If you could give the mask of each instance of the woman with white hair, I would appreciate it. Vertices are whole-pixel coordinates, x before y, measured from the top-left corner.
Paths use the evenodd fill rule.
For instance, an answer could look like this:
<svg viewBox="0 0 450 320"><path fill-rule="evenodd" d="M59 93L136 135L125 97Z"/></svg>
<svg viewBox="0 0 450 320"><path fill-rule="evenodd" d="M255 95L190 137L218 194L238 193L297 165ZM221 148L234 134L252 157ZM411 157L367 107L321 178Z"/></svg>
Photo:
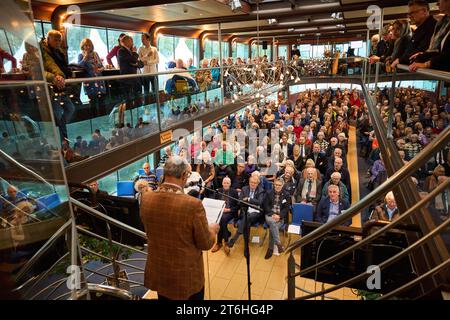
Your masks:
<svg viewBox="0 0 450 320"><path fill-rule="evenodd" d="M345 154L349 153L348 152L348 140L344 132L342 132L337 135L338 143L344 151Z"/></svg>

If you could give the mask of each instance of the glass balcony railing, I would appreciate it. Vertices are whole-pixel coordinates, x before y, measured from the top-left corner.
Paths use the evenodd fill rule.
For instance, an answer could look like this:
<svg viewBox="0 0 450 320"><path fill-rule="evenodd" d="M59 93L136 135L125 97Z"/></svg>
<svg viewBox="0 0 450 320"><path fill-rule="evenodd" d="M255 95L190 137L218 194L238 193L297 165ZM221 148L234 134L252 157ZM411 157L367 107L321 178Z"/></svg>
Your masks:
<svg viewBox="0 0 450 320"><path fill-rule="evenodd" d="M46 254L38 256L37 254L44 244L56 233L67 224L71 217L68 200L67 184L65 180L60 149L60 141L53 122L50 102L42 66L38 42L35 36L33 19L30 13L30 7L27 1L6 0L0 4L0 10L9 14L3 16L0 25L4 32L13 36L17 41L21 41L28 55L28 66L20 73L0 73L0 259L0 270L9 272L17 286L23 285L38 275L50 264L60 261L64 270L70 264L70 258L62 259L64 248L68 251L63 237L55 237Z"/></svg>

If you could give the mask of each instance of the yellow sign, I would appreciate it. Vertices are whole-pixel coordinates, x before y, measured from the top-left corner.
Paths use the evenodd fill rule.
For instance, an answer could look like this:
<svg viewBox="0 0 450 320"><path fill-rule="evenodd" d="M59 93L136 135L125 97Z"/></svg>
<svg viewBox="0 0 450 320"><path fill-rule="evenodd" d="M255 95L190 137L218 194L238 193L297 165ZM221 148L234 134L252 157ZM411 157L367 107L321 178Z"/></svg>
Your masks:
<svg viewBox="0 0 450 320"><path fill-rule="evenodd" d="M173 141L172 140L172 130L171 130L164 132L160 133L160 143L163 144L169 142Z"/></svg>

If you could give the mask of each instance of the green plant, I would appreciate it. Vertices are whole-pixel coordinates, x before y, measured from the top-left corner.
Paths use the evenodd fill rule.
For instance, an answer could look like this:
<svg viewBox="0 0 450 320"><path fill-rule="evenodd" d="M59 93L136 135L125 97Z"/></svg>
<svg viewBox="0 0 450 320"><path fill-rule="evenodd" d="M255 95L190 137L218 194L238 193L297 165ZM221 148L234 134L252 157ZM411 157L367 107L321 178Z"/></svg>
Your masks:
<svg viewBox="0 0 450 320"><path fill-rule="evenodd" d="M103 256L110 258L113 256L118 260L124 260L128 259L131 255L131 250L123 250L120 246L113 244L112 247L112 253L109 242L105 240L101 240L83 235L80 235L79 238L80 246L84 247ZM110 261L102 258L97 255L86 252L83 255L84 262L91 261L100 261L106 263Z"/></svg>
<svg viewBox="0 0 450 320"><path fill-rule="evenodd" d="M361 297L362 300L376 300L379 296L380 298L381 294L374 292L362 290L356 290L357 292L357 296Z"/></svg>

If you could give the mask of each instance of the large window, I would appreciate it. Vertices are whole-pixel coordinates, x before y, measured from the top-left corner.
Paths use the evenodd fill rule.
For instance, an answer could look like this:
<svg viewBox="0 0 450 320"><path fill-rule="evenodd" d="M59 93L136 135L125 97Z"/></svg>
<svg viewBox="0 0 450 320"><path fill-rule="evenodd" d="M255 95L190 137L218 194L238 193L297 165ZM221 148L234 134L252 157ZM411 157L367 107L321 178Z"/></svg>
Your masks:
<svg viewBox="0 0 450 320"><path fill-rule="evenodd" d="M284 58L286 61L288 58L288 46L286 45L279 45L278 48L278 58Z"/></svg>
<svg viewBox="0 0 450 320"><path fill-rule="evenodd" d="M300 45L299 48L300 54L302 58L311 58L311 45L307 44L305 45Z"/></svg>
<svg viewBox="0 0 450 320"><path fill-rule="evenodd" d="M80 46L81 41L85 38L91 39L94 45L94 50L98 53L104 64L106 64L106 56L111 49L118 44L118 38L121 33L125 33L133 38L134 46L138 47L142 45L141 37L142 33L120 30L83 26L72 26L67 29L68 55L69 64L78 62L78 55L81 53ZM112 61L117 67L117 60L115 56ZM46 32L44 23L42 29Z"/></svg>
<svg viewBox="0 0 450 320"><path fill-rule="evenodd" d="M214 40L210 40L206 39L204 43L204 58L210 59L214 57L215 58L219 58L219 42ZM228 42L222 42L222 58L226 58L229 57L229 53Z"/></svg>
<svg viewBox="0 0 450 320"><path fill-rule="evenodd" d="M2 28L0 28L0 48L9 53L15 57L17 61L17 66L20 67L20 62L22 59L25 52L25 48L23 40L12 33L9 32ZM10 71L12 67L12 62L5 60L4 63L4 67L6 72Z"/></svg>
<svg viewBox="0 0 450 320"><path fill-rule="evenodd" d="M198 66L198 39L180 37L165 35L159 35L158 38L158 49L160 57L160 62L159 69L163 70L167 68L167 63L174 60L178 59L182 59L186 63L189 58L192 58L195 66Z"/></svg>
<svg viewBox="0 0 450 320"><path fill-rule="evenodd" d="M261 57L265 55L267 55L267 58L270 62L271 60L271 50L272 46L270 45L268 45L266 50L264 50L262 45L259 45L259 56ZM258 57L258 46L254 44L253 46L252 44L252 58L257 57Z"/></svg>
<svg viewBox="0 0 450 320"><path fill-rule="evenodd" d="M106 57L109 51L107 45L106 41L107 37L106 29L88 27L80 26L72 26L67 29L67 39L68 51L67 51L69 63L78 63L78 57L81 52L80 46L82 39L89 38L92 42L94 46L94 50L98 53L104 64L106 63Z"/></svg>
<svg viewBox="0 0 450 320"><path fill-rule="evenodd" d="M36 37L37 35L37 40L39 41L47 35L47 34L52 28L51 22L45 22L41 20L37 20L34 22Z"/></svg>
<svg viewBox="0 0 450 320"><path fill-rule="evenodd" d="M246 44L235 42L234 42L232 46L232 56L235 60L238 56L239 57L246 60L248 58L248 54L249 46Z"/></svg>

